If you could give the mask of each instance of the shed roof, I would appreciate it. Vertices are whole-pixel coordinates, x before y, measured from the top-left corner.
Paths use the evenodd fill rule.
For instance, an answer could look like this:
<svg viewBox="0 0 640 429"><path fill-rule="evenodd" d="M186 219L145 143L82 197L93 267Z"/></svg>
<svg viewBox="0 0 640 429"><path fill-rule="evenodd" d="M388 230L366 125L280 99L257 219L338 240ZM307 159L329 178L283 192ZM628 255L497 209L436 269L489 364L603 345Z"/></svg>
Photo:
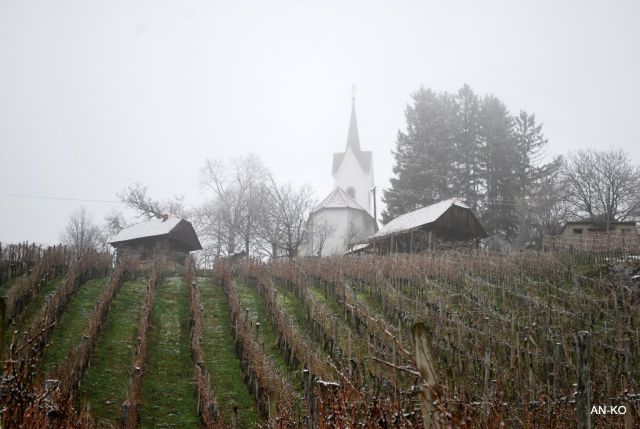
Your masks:
<svg viewBox="0 0 640 429"><path fill-rule="evenodd" d="M374 238L381 237L395 233L409 230L427 224L434 222L442 216L448 209L454 205L466 209L471 209L467 205L463 204L459 198L451 198L410 212L397 217L385 225L373 236Z"/></svg>
<svg viewBox="0 0 640 429"><path fill-rule="evenodd" d="M316 212L322 209L329 208L350 208L364 211L368 213L365 209L361 206L346 192L340 187L336 187L328 196L319 203L313 211Z"/></svg>
<svg viewBox="0 0 640 429"><path fill-rule="evenodd" d="M170 217L165 220L156 218L138 223L130 226L121 231L111 240L110 244L114 245L130 241L149 238L158 238L171 235L176 235L176 239L189 247L189 250L200 250L202 248L195 232L190 222L176 217Z"/></svg>

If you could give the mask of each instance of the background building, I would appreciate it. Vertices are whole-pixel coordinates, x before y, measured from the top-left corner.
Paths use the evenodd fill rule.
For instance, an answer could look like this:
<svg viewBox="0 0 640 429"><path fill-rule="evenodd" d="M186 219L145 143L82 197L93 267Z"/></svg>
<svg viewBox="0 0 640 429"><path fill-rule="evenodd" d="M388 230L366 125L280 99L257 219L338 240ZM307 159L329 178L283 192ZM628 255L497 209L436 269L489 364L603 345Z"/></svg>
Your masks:
<svg viewBox="0 0 640 429"><path fill-rule="evenodd" d="M378 230L373 217L373 207L371 191L374 185L372 152L361 150L355 110L355 102L352 98L352 108L345 152L333 153L332 174L334 181L334 189L310 214L306 240L302 247L302 255L317 255L326 256L343 254L354 245L364 241Z"/></svg>

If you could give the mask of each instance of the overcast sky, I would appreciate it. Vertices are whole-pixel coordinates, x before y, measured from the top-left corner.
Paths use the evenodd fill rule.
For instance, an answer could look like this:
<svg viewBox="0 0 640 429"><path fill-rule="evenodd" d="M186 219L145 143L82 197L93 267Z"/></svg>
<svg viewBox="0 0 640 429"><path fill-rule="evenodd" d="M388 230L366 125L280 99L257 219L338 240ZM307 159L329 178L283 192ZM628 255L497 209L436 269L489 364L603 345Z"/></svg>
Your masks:
<svg viewBox="0 0 640 429"><path fill-rule="evenodd" d="M69 214L83 203L99 222L115 203L9 197L10 195L116 200L116 192L137 181L147 185L153 197L160 199L182 194L190 207L206 198L198 189L199 171L206 158L230 158L256 152L279 180L312 185L319 200L332 189L331 153L345 150L352 84L357 86L356 100L361 146L373 152L376 186L387 187L393 163L392 152L398 130L404 128L404 111L412 93L422 85L438 91L455 91L466 82L481 95L493 93L515 114L521 109L535 114L549 140L549 154L559 154L585 147L625 149L640 164L640 128L638 122L640 91L640 1L503 1L260 1L250 2L72 1L0 1L0 241L57 242Z"/></svg>

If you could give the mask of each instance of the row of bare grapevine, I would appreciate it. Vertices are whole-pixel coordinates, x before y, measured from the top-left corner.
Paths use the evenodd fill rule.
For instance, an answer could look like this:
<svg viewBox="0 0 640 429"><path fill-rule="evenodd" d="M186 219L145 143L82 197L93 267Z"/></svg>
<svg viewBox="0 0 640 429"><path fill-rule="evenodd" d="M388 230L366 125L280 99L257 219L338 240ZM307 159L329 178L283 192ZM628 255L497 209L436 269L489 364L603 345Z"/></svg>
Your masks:
<svg viewBox="0 0 640 429"><path fill-rule="evenodd" d="M44 429L54 427L62 429L73 429L80 428L91 429L95 427L93 419L86 411L78 411L73 406L72 401L62 395L59 385L53 384L42 384L36 381L36 371L39 355L34 353L22 357L14 356L10 349L8 357L4 362L3 372L0 383L0 402L2 409L0 426L4 428L17 428ZM44 334L43 331L35 335ZM36 341L37 337L31 339Z"/></svg>
<svg viewBox="0 0 640 429"><path fill-rule="evenodd" d="M10 281L14 278L25 273L34 266L41 260L45 250L40 246L33 243L24 242L16 244L4 244L0 243L0 284Z"/></svg>
<svg viewBox="0 0 640 429"><path fill-rule="evenodd" d="M397 324L404 330L398 337L410 349L408 329L415 321L425 321L429 329L436 362L441 371L446 396L476 409L472 413L484 424L490 424L491 415L500 415L501 421L519 425L525 421L535 425L554 425L575 411L574 389L576 364L575 334L585 329L591 332L593 349L591 355L593 399L602 402L633 403L637 391L640 368L632 357L640 355L639 326L636 319L640 305L640 286L633 276L640 268L626 268L611 262L594 276L586 276L574 265L570 256L559 254L531 254L532 261L527 261L524 254L502 256L475 254L462 255L453 253L376 258L340 258L298 261L302 272L317 275L319 269L335 281L327 286L337 297L346 296L343 302L349 302L349 286L372 297L390 323ZM348 286L338 284L342 279Z"/></svg>
<svg viewBox="0 0 640 429"><path fill-rule="evenodd" d="M33 267L28 275L18 279L14 285L7 291L5 299L6 304L5 317L5 321L8 323L12 322L29 303L38 291L50 280L63 274L69 265L71 253L64 246L54 246L47 249L39 262Z"/></svg>
<svg viewBox="0 0 640 429"><path fill-rule="evenodd" d="M230 315L233 333L236 343L235 347L236 353L240 360L242 369L246 376L246 383L253 394L262 413L269 418L270 424L275 425L276 419L281 428L290 424L294 428L300 421L301 416L290 416L294 403L297 402L298 395L292 385L277 371L273 362L269 359L265 359L265 353L257 338L256 333L247 317L243 317L239 298L234 285L230 266L220 262L216 267L216 279L223 287L230 309Z"/></svg>
<svg viewBox="0 0 640 429"><path fill-rule="evenodd" d="M316 376L327 380L335 377L338 371L331 367L328 361L322 358L316 353L312 344L307 338L302 337L294 326L282 305L277 301L277 293L267 272L258 265L253 263L246 263L241 265L239 271L246 282L256 288L265 301L268 312L269 321L276 332L276 340L279 347L287 356L287 364L295 370L300 364Z"/></svg>
<svg viewBox="0 0 640 429"><path fill-rule="evenodd" d="M217 402L210 384L209 372L205 365L205 355L203 345L204 335L203 308L198 287L195 280L195 271L193 259L189 258L187 262L187 278L189 293L189 308L191 323L190 343L192 359L194 363L195 373L195 383L197 398L198 412L204 427L208 429L221 427L219 419Z"/></svg>
<svg viewBox="0 0 640 429"><path fill-rule="evenodd" d="M158 284L162 282L163 272L163 261L156 260L153 264L152 268L147 280L146 290L138 324L138 333L136 339L136 347L133 354L129 388L127 392L126 398L121 407L120 421L119 428L134 428L138 427L139 421L139 407L141 400L142 385L147 358L148 346L149 341L148 336L150 325L150 319L154 304L156 291Z"/></svg>
<svg viewBox="0 0 640 429"><path fill-rule="evenodd" d="M47 299L44 306L40 308L38 314L26 331L26 337L16 350L29 354L34 352L39 354L46 345L51 331L48 327L57 324L67 304L83 283L92 278L105 276L111 267L111 259L109 254L92 251L88 251L72 264L59 287Z"/></svg>
<svg viewBox="0 0 640 429"><path fill-rule="evenodd" d="M96 344L97 338L100 331L110 309L111 305L123 282L126 276L131 275L135 267L135 262L126 260L123 258L117 264L108 282L103 288L98 299L92 315L84 332L82 341L73 349L69 352L65 358L53 371L54 378L58 379L63 398L73 398L90 360L91 354Z"/></svg>
<svg viewBox="0 0 640 429"><path fill-rule="evenodd" d="M384 389L388 394L398 398L398 403L410 408L416 405L416 394L410 388L415 380L416 371L412 356L403 344L402 337L383 319L375 315L365 302L355 302L353 291L343 278L336 276L336 271L329 266L319 266L310 261L304 261L305 271L300 271L303 264L281 263L271 263L270 266L278 273L295 281L298 285L290 284L298 289L306 289L311 281L323 290L326 296L330 296L341 306L342 318L347 325L346 339L346 351L349 364L348 373L353 377L357 377L361 384L370 379L373 389ZM386 385L391 385L393 390L385 389ZM340 341L337 329L334 336ZM339 314L335 314L336 324ZM342 338L343 345L346 338Z"/></svg>
<svg viewBox="0 0 640 429"><path fill-rule="evenodd" d="M368 427L384 427L384 422L393 421L397 427L412 427L421 420L415 398L417 391L413 391L406 399L392 390L381 388L382 384L374 383L367 385L366 379L373 376L367 363L374 348L367 345L368 353L360 355L351 355L351 345L348 340L345 349L341 349L336 346L327 361L338 376L339 383L327 382L317 377L312 373L305 375L311 378L311 382L305 382L305 393L310 403L311 421L320 426L326 425L332 427L339 426L364 425ZM312 324L315 337L321 341L329 338L338 344L339 336L336 330L337 322L335 315L329 313L326 306L318 302L305 283L297 274L293 263L276 264L271 262L267 267L253 263L245 263L240 272L249 272L250 277L255 278L267 301L275 301L270 306L281 306L277 303L271 282L271 276L279 280L284 286L298 297L308 310L307 315ZM413 381L416 381L417 371L410 369L402 368L412 375ZM347 369L346 375L339 371L338 366ZM354 337L354 342L359 341L357 333ZM330 330L331 334L326 334L324 330ZM351 331L346 334L350 337ZM273 325L278 324L272 320ZM346 353L341 352L346 349Z"/></svg>

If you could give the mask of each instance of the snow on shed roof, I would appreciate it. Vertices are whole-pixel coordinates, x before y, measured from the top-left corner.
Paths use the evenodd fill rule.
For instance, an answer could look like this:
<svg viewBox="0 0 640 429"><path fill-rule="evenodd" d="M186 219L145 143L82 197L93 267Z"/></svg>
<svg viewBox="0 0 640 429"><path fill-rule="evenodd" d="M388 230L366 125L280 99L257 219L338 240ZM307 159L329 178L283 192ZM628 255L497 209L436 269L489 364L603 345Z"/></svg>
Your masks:
<svg viewBox="0 0 640 429"><path fill-rule="evenodd" d="M451 206L455 205L459 207L468 209L471 208L462 203L460 199L456 198L451 198L413 211L402 215L392 220L380 229L373 237L382 237L394 233L404 231L434 222L444 214Z"/></svg>
<svg viewBox="0 0 640 429"><path fill-rule="evenodd" d="M174 217L170 217L166 220L154 218L150 220L141 222L128 227L122 230L111 240L111 244L142 238L167 235L180 223L181 219Z"/></svg>
<svg viewBox="0 0 640 429"><path fill-rule="evenodd" d="M313 212L316 212L322 209L329 208L351 208L366 211L363 207L358 204L351 196L340 187L337 187L323 200L314 208Z"/></svg>

